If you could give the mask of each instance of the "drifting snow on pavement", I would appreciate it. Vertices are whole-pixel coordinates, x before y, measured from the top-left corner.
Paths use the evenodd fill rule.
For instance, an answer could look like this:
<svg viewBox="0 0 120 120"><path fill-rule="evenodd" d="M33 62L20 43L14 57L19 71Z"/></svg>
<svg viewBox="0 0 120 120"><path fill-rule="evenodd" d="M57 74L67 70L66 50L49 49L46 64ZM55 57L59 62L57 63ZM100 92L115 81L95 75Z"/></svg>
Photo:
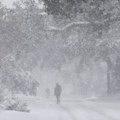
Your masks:
<svg viewBox="0 0 120 120"><path fill-rule="evenodd" d="M73 100L68 102L68 101L63 100L61 104L59 105L55 103L55 100L48 100L41 98L26 98L28 99L23 99L28 102L30 110L31 110L30 113L17 112L13 111L2 111L1 109L0 116L0 120L120 120L120 102L107 103L103 102L94 102L87 100L82 100L78 102L74 102Z"/></svg>

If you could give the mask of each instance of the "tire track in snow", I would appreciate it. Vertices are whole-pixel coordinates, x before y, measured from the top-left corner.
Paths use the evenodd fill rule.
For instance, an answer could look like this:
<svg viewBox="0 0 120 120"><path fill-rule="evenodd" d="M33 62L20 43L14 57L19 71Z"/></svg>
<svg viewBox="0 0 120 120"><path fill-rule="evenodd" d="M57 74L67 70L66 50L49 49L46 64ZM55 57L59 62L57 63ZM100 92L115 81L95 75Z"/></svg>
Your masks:
<svg viewBox="0 0 120 120"><path fill-rule="evenodd" d="M70 109L62 105L60 105L59 108L59 110L64 117L60 120L77 120L75 116L73 114ZM69 119L64 118L65 116Z"/></svg>
<svg viewBox="0 0 120 120"><path fill-rule="evenodd" d="M71 120L115 120L117 119L113 118L105 113L94 108L91 108L88 104L88 106L83 105L85 104L79 104L79 106L78 108L78 104L73 104L75 105L69 104L66 106L68 107L61 105L62 111L63 109L66 110L71 117ZM74 111L78 110L77 111L77 112Z"/></svg>
<svg viewBox="0 0 120 120"><path fill-rule="evenodd" d="M42 104L45 104L46 102L48 109L55 111L55 114L57 114L59 119L57 120L117 120L111 117L107 114L104 113L104 111L97 109L88 105L85 105L81 103L82 104L74 104L74 106L70 106L73 105L67 102L68 103L66 107L66 103L65 105L60 104L62 105L59 105L55 104L55 101L51 100L48 101L48 100L43 101L45 102L41 101L41 99L33 99L29 101L44 103ZM78 112L76 113L75 114L74 109L76 109L76 107ZM80 114L82 116L80 116L76 114ZM95 117L98 117L98 119L95 119ZM80 118L84 117L83 118L83 119ZM83 116L82 114L83 112Z"/></svg>
<svg viewBox="0 0 120 120"><path fill-rule="evenodd" d="M50 103L49 101L49 107L50 107L55 110L59 117L59 120L76 120L74 116L72 114L68 108L67 110L67 107L62 106L52 102Z"/></svg>
<svg viewBox="0 0 120 120"><path fill-rule="evenodd" d="M49 107L53 108L55 110L59 117L59 120L78 120L76 118L71 111L70 108L66 107L65 105L57 104L54 102L56 101L52 102L54 101L49 101Z"/></svg>
<svg viewBox="0 0 120 120"><path fill-rule="evenodd" d="M86 106L82 104L79 104L81 108L82 108L87 112L85 113L89 112L89 115L91 111L92 115L94 112L94 115L100 115L98 116L103 117L102 120L104 119L105 120L116 120L112 118L104 113L104 110L103 112L92 107ZM79 108L78 107L78 109L79 109Z"/></svg>

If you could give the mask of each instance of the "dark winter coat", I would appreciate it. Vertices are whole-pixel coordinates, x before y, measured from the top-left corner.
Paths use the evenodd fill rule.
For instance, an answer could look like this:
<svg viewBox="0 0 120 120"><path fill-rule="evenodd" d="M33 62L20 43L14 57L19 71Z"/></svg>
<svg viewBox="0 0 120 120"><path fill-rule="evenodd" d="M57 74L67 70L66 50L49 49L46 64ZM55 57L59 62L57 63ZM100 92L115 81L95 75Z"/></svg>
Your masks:
<svg viewBox="0 0 120 120"><path fill-rule="evenodd" d="M62 90L60 85L56 85L55 90L54 88L54 92L55 96L60 96L62 91Z"/></svg>

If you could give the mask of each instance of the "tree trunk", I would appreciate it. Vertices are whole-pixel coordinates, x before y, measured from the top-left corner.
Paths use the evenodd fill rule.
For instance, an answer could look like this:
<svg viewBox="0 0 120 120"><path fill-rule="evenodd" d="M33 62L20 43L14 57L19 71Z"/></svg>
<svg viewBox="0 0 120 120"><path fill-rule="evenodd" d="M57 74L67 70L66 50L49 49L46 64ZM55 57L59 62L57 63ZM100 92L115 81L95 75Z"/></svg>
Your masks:
<svg viewBox="0 0 120 120"><path fill-rule="evenodd" d="M107 94L110 94L111 93L110 88L110 71L108 63L107 66Z"/></svg>
<svg viewBox="0 0 120 120"><path fill-rule="evenodd" d="M111 61L109 57L108 56L106 63L107 61L107 94L110 94L111 92Z"/></svg>

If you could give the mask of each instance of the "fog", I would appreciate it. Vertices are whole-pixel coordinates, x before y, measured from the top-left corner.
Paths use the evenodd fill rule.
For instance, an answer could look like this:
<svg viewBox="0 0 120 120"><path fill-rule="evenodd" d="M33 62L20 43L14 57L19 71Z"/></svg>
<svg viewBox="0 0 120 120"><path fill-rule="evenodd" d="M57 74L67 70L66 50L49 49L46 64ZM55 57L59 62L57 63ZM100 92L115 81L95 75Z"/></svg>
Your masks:
<svg viewBox="0 0 120 120"><path fill-rule="evenodd" d="M77 120L120 120L119 109L120 111L120 38L120 0L79 0L36 0L1 0L0 5L0 120Z"/></svg>
<svg viewBox="0 0 120 120"><path fill-rule="evenodd" d="M87 97L88 96L94 96L101 95L105 94L107 90L106 88L107 84L106 77L106 67L105 63L101 63L92 64L91 68L87 68L89 69L82 70L80 74L78 74L75 68L77 66L74 64L78 62L74 61L73 63L68 63L61 68L61 70L49 69L40 69L40 66L38 66L33 70L33 74L34 78L40 82L40 88L38 88L37 93L38 91L38 95L40 95L46 92L44 92L46 88L49 88L51 91L51 95L53 96L54 89L55 85L57 82L61 84L63 91L62 97L63 96L74 96L74 95L78 96L82 96L82 95ZM99 83L99 78L102 81L100 82ZM100 88L97 90L98 86ZM81 83L78 82L80 81ZM96 65L97 64L99 65Z"/></svg>

